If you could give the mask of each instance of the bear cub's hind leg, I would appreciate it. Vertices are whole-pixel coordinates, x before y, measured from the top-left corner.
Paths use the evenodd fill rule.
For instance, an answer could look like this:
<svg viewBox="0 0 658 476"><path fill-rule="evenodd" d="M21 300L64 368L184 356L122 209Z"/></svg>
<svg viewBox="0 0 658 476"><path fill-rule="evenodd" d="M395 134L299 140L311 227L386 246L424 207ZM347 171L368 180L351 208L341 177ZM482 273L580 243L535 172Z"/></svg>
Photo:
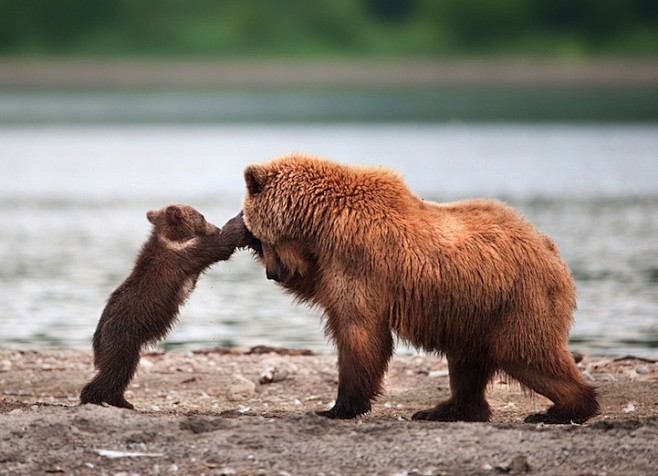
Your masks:
<svg viewBox="0 0 658 476"><path fill-rule="evenodd" d="M430 409L417 412L412 416L412 420L457 421L489 421L491 417L491 409L485 398L486 387L493 373L492 369L475 362L466 362L448 357L449 373L451 392L451 397L447 400Z"/></svg>
<svg viewBox="0 0 658 476"><path fill-rule="evenodd" d="M122 392L118 391L112 394L108 394L104 393L104 390L97 382L93 381L83 387L80 398L82 404L87 404L87 403L99 405L106 403L116 407L130 409L134 409L133 405L125 399Z"/></svg>
<svg viewBox="0 0 658 476"><path fill-rule="evenodd" d="M108 339L103 337L122 335L119 329L122 323L114 319L99 323L99 328L94 335L93 347L94 351L94 362L98 372L94 378L81 390L80 400L83 405L88 403L100 405L104 403L121 408L134 409L133 405L125 399L124 394L137 369L140 358L140 350L142 346L141 335L138 326L130 328L130 332L123 336L123 342L119 339ZM129 322L125 322L124 327L128 326Z"/></svg>

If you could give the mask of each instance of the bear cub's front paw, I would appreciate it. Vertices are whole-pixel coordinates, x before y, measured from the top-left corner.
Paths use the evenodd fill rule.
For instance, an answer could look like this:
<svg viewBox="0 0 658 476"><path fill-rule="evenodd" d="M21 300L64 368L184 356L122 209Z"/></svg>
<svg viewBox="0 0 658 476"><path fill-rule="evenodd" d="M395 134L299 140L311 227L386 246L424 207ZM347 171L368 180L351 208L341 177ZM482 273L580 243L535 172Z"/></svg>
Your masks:
<svg viewBox="0 0 658 476"><path fill-rule="evenodd" d="M239 213L239 214L227 221L225 225L221 229L221 238L226 243L230 243L237 248L241 248L250 247L254 238L250 231L247 229L243 219L242 212Z"/></svg>

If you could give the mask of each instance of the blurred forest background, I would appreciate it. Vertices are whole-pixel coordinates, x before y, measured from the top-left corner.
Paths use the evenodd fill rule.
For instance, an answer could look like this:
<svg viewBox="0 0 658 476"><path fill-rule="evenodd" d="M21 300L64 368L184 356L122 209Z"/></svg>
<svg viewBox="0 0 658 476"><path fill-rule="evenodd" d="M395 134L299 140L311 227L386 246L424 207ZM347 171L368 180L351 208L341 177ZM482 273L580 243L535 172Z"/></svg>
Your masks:
<svg viewBox="0 0 658 476"><path fill-rule="evenodd" d="M149 56L224 57L323 57L328 58L395 57L523 56L559 58L622 57L656 57L658 53L658 2L653 0L338 0L309 2L301 0L95 0L0 0L0 55L20 57L48 56L139 57Z"/></svg>

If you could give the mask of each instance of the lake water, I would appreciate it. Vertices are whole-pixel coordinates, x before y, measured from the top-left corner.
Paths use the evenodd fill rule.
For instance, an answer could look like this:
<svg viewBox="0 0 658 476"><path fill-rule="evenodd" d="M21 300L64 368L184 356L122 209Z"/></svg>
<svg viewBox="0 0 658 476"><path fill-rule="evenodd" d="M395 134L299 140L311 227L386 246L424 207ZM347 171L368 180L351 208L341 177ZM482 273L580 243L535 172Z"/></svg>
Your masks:
<svg viewBox="0 0 658 476"><path fill-rule="evenodd" d="M200 209L208 219L220 225L240 210L243 192L242 171L246 165L291 152L308 152L346 163L383 164L399 169L413 190L425 199L452 200L475 196L497 197L508 201L557 242L577 281L579 300L571 347L584 352L645 355L658 353L658 125L563 125L355 124L227 125L87 126L79 125L44 127L0 126L0 290L0 347L87 347L108 294L129 274L135 255L149 232L145 211L174 202L188 203ZM180 316L180 322L165 342L167 347L279 345L324 350L332 349L323 336L320 312L295 303L272 282L266 280L263 269L244 251L229 262L216 264L201 280Z"/></svg>

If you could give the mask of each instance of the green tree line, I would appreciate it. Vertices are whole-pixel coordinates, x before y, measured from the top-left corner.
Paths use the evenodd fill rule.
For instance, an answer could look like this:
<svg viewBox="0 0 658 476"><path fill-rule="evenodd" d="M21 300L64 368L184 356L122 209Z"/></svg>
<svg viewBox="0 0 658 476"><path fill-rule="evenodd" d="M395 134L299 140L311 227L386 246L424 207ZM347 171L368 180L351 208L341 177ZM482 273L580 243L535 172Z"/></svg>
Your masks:
<svg viewBox="0 0 658 476"><path fill-rule="evenodd" d="M565 57L610 56L658 56L658 0L290 0L0 0L0 56L186 56L209 57L374 57L429 57L467 55L521 55Z"/></svg>

